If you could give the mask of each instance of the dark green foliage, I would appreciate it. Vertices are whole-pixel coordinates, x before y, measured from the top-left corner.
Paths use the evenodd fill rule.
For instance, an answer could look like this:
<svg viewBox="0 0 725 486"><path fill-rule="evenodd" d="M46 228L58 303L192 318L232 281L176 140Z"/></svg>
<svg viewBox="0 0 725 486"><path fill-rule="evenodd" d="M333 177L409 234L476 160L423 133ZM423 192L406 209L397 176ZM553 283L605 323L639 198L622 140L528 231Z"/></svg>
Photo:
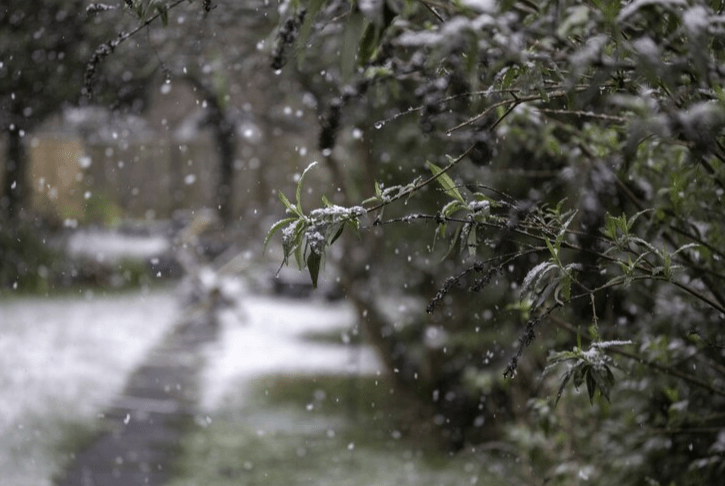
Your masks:
<svg viewBox="0 0 725 486"><path fill-rule="evenodd" d="M44 237L42 229L26 223L22 223L15 225L6 225L0 226L0 290L14 290L30 292L44 292L48 290L51 278L57 275L63 261L61 253L49 247Z"/></svg>
<svg viewBox="0 0 725 486"><path fill-rule="evenodd" d="M722 215L725 111L721 6L707 2L391 2L352 3L331 1L293 4L312 8L306 19L312 33L304 42L324 50L336 44L341 52L340 89L364 78L373 88L342 105L335 118L335 131L344 122L403 132L414 129L401 117L419 114L417 141L430 137L436 143L398 152L372 131L369 135L381 153L401 154L396 163L418 174L429 169L433 177L388 184L383 169L357 217L370 216L386 228L386 247L412 256L423 248L421 235L448 242L427 259L441 264L410 270L433 274L439 288L429 294L430 325L446 330L446 354L432 359L431 386L453 391L462 382L476 401L475 376L490 373L469 350L452 345L475 335L466 323L484 307L519 338L504 370L521 382L545 369L541 348L550 349L547 371L541 391L557 408L531 402L531 412L549 425L540 431L520 411L507 428L511 439L530 452L532 464L556 484L595 477L599 484L713 483L725 467L721 439L725 425L717 408L725 405L725 380L722 349L690 342L692 324L717 337L725 310ZM585 446L587 425L578 429L551 426L560 420L569 385L586 391L590 408L577 409L577 419L601 425L596 441ZM543 432L556 443L563 432L579 453L570 455L555 446L547 453L524 438ZM680 397L663 404L664 415L648 412L652 395L674 389ZM351 8L339 31L314 31L343 6ZM692 412L684 427L671 422L677 409ZM667 450L675 467L652 468ZM479 311L470 311L465 299L478 302ZM637 454L637 461L619 462L627 454ZM657 445L646 438L653 433L663 439ZM299 229L300 217L283 223ZM485 295L506 282L495 298ZM587 334L588 348L582 347L582 334ZM478 390L484 400L492 391Z"/></svg>

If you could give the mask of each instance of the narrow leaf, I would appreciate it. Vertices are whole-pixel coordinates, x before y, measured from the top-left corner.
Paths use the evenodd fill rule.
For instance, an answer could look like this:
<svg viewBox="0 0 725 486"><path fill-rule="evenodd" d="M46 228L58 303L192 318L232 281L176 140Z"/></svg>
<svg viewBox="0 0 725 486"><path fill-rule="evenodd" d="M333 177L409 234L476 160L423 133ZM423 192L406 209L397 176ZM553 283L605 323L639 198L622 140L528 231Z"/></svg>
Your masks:
<svg viewBox="0 0 725 486"><path fill-rule="evenodd" d="M569 381L571 378L573 374L574 369L569 369L564 376L561 383L557 393L556 401L555 402L555 406L557 405L559 401L563 394L566 385Z"/></svg>
<svg viewBox="0 0 725 486"><path fill-rule="evenodd" d="M168 9L166 5L164 4L158 4L158 3L154 5L155 9L158 13L160 16L163 27L167 27L168 25Z"/></svg>
<svg viewBox="0 0 725 486"><path fill-rule="evenodd" d="M537 265L528 272L523 281L520 292L523 297L528 293L534 290L541 278L551 270L557 268L556 265L549 261L545 261Z"/></svg>
<svg viewBox="0 0 725 486"><path fill-rule="evenodd" d="M345 225L343 224L341 224L339 228L335 234L332 238L329 243L329 245L331 245L340 237L343 232Z"/></svg>
<svg viewBox="0 0 725 486"><path fill-rule="evenodd" d="M592 367L588 367L586 374L585 372L587 390L590 402L590 404L593 404L593 400L596 389L596 381L593 375L597 372Z"/></svg>
<svg viewBox="0 0 725 486"><path fill-rule="evenodd" d="M441 168L429 161L426 161L426 165L449 196L457 200L463 204L466 204L465 200L460 193L455 185L454 181L444 172L443 172Z"/></svg>
<svg viewBox="0 0 725 486"><path fill-rule="evenodd" d="M298 211L296 209L285 195L281 191L278 193L281 201L286 208L289 211L299 215Z"/></svg>
<svg viewBox="0 0 725 486"><path fill-rule="evenodd" d="M467 239L467 245L470 258L474 258L476 254L478 242L477 237L476 227L472 226Z"/></svg>
<svg viewBox="0 0 725 486"><path fill-rule="evenodd" d="M584 382L586 370L586 367L582 361L581 364L577 364L574 369L573 379L573 383L576 389L578 390Z"/></svg>
<svg viewBox="0 0 725 486"><path fill-rule="evenodd" d="M649 212L654 211L651 209L644 209L631 216L627 222L627 226L628 232L629 232L638 218L643 214Z"/></svg>
<svg viewBox="0 0 725 486"><path fill-rule="evenodd" d="M265 238L263 245L263 250L264 248L265 252L269 242L275 233L281 229L281 228L290 223L299 219L295 217L289 217L291 218L286 218L279 221L272 225Z"/></svg>
<svg viewBox="0 0 725 486"><path fill-rule="evenodd" d="M545 238L544 241L553 258L558 262L558 253L557 251L551 243L548 238Z"/></svg>
<svg viewBox="0 0 725 486"><path fill-rule="evenodd" d="M555 247L557 251L557 255L564 237L569 226L575 217L577 213L576 214L576 210L563 224L556 238ZM558 255L557 258L558 260Z"/></svg>
<svg viewBox="0 0 725 486"><path fill-rule="evenodd" d="M317 288L318 282L318 277L320 269L321 261L322 260L321 255L313 251L311 251L307 259L307 266L312 282L313 288Z"/></svg>
<svg viewBox="0 0 725 486"><path fill-rule="evenodd" d="M344 30L342 46L340 52L341 60L341 77L343 83L347 83L355 70L358 58L359 43L367 22L363 15L359 10L350 14Z"/></svg>
<svg viewBox="0 0 725 486"><path fill-rule="evenodd" d="M301 216L303 215L301 204L301 194L303 182L306 175L308 171L314 167L318 163L315 161L308 165L299 178L298 183L296 189L296 206L298 214Z"/></svg>
<svg viewBox="0 0 725 486"><path fill-rule="evenodd" d="M359 65L365 65L373 56L378 44L380 30L374 23L368 23L361 39L359 47L359 57L358 61Z"/></svg>
<svg viewBox="0 0 725 486"><path fill-rule="evenodd" d="M611 386L608 382L608 376L602 374L599 370L591 369L590 373L596 385L599 389L601 395L610 403L610 386ZM607 367L605 369L611 374ZM613 375L612 378L613 381Z"/></svg>
<svg viewBox="0 0 725 486"><path fill-rule="evenodd" d="M298 47L297 52L302 53L307 52L305 46L308 40L315 20L317 15L321 9L324 2L324 0L312 0L308 3L307 12L304 21L300 29L300 33L298 39Z"/></svg>

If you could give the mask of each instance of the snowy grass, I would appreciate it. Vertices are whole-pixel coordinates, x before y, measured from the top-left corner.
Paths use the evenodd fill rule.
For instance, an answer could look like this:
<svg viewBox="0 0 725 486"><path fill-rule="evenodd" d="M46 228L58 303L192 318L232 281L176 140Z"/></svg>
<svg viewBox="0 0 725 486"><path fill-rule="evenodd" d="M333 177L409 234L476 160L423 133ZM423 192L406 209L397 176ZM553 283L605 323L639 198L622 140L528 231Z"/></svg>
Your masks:
<svg viewBox="0 0 725 486"><path fill-rule="evenodd" d="M0 482L3 486L50 485L51 479L69 458L69 453L93 432L96 417L123 386L127 375L143 358L148 349L176 322L176 297L170 291L157 290L146 294L139 292L94 297L90 293L78 296L4 298L0 300L0 438Z"/></svg>
<svg viewBox="0 0 725 486"><path fill-rule="evenodd" d="M219 341L207 349L208 355L207 365L203 373L201 408L206 411L213 411L223 397L242 382L242 378L249 380L269 374L351 373L368 374L381 373L384 367L374 350L369 347L345 346L309 340L310 335L335 334L341 336L350 332L355 323L353 307L344 302L329 303L325 301L275 298L255 295L242 298L239 308L221 316L222 327Z"/></svg>
<svg viewBox="0 0 725 486"><path fill-rule="evenodd" d="M221 336L217 344L210 347L202 388L202 412L197 418L197 427L184 439L171 486L222 486L244 484L339 486L428 486L447 484L488 486L501 483L501 473L507 469L501 461L469 451L452 457L436 443L432 424L413 404L394 392L378 357L369 346L353 345L355 316L350 304L302 300L291 300L254 296L242 301L245 319L239 319L239 312L223 315Z"/></svg>
<svg viewBox="0 0 725 486"><path fill-rule="evenodd" d="M371 485L498 484L491 469L500 468L500 462L483 463L478 455L465 454L451 457L423 440L414 413L400 404L400 397L391 394L378 358L369 347L342 344L354 327L355 317L350 305L312 300L292 300L248 295L242 298L240 307L222 313L219 341L206 348L206 367L202 377L200 412L196 426L184 440L173 486L198 485L218 486L235 484L335 485L346 486ZM97 428L96 417L121 389L128 374L178 318L176 298L170 291L158 290L146 295L137 292L106 296L0 299L0 485L5 486L49 486L53 477ZM339 332L341 344L329 338ZM310 340L310 336L329 336L322 340Z"/></svg>
<svg viewBox="0 0 725 486"><path fill-rule="evenodd" d="M320 486L380 486L488 485L509 484L501 478L507 469L501 460L470 451L452 455L443 450L418 428L424 428L413 408L407 408L402 398L390 392L391 384L379 376L312 376L292 375L258 378L251 389L244 379L225 398L222 407L202 419L193 433L189 434L182 444L183 452L177 464L176 477L169 486L263 484L293 486L311 485Z"/></svg>

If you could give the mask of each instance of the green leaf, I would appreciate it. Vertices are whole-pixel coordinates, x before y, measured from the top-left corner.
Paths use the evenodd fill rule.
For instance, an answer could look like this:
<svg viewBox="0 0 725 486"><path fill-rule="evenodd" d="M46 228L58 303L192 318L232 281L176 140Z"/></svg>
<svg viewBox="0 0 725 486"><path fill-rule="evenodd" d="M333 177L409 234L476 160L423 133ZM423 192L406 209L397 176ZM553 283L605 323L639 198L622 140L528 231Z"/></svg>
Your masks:
<svg viewBox="0 0 725 486"><path fill-rule="evenodd" d="M313 288L317 288L318 282L318 277L320 269L322 259L321 255L313 251L311 251L307 258L307 266L312 282Z"/></svg>
<svg viewBox="0 0 725 486"><path fill-rule="evenodd" d="M301 270L304 268L303 263L303 247L301 243L301 235L299 239L300 240L296 240L295 239L296 243L294 247L294 254L296 263L298 268Z"/></svg>
<svg viewBox="0 0 725 486"><path fill-rule="evenodd" d="M358 232L360 227L360 223L359 219L355 218L352 218L345 221L345 226L349 227L352 230L357 234L359 234Z"/></svg>
<svg viewBox="0 0 725 486"><path fill-rule="evenodd" d="M522 283L520 292L522 296L526 296L529 293L534 291L544 276L550 271L558 268L555 264L550 261L546 261L537 265L528 272Z"/></svg>
<svg viewBox="0 0 725 486"><path fill-rule="evenodd" d="M360 40L365 28L367 21L361 12L358 9L350 14L344 30L343 37L342 46L340 50L341 72L341 79L344 84L348 82L355 70L358 60L358 53Z"/></svg>
<svg viewBox="0 0 725 486"><path fill-rule="evenodd" d="M519 69L515 67L511 66L512 67L507 67L505 72L501 81L501 87L504 89L508 89L512 87L513 82L519 73Z"/></svg>
<svg viewBox="0 0 725 486"><path fill-rule="evenodd" d="M154 7L160 16L163 27L167 27L168 25L168 8L166 4L160 3L155 3Z"/></svg>
<svg viewBox="0 0 725 486"><path fill-rule="evenodd" d="M645 247L650 251L645 254L654 253L659 255L660 253L655 247L645 240L641 238L637 237L632 237L631 236L630 241L637 243ZM637 259L640 260L640 258Z"/></svg>
<svg viewBox="0 0 725 486"><path fill-rule="evenodd" d="M699 252L699 250L703 249L705 248L701 245L697 243L691 243L683 245L676 250L674 251L673 256L681 252L691 248L697 248Z"/></svg>
<svg viewBox="0 0 725 486"><path fill-rule="evenodd" d="M553 258L558 262L558 253L555 249L553 245L551 243L548 238L544 238L544 241Z"/></svg>
<svg viewBox="0 0 725 486"><path fill-rule="evenodd" d="M329 243L329 245L332 245L341 235L342 234L345 227L344 223L339 226L339 228L332 238Z"/></svg>
<svg viewBox="0 0 725 486"><path fill-rule="evenodd" d="M573 379L573 383L576 389L578 390L584 382L585 380L586 371L588 366L583 361L575 366L575 369Z"/></svg>
<svg viewBox="0 0 725 486"><path fill-rule="evenodd" d="M590 365L585 372L586 385L589 398L591 404L593 405L593 400L597 385L594 376L596 372Z"/></svg>
<svg viewBox="0 0 725 486"><path fill-rule="evenodd" d="M558 301L556 302L567 302L571 299L571 288L572 280L571 276L567 273L565 273L556 289L555 298ZM558 298L560 294L563 300L562 301Z"/></svg>
<svg viewBox="0 0 725 486"><path fill-rule="evenodd" d="M577 330L577 350L580 355L581 353L582 348L581 337L581 333L579 327Z"/></svg>
<svg viewBox="0 0 725 486"><path fill-rule="evenodd" d="M636 221L641 215L645 213L651 212L654 210L650 209L645 209L638 212L629 218L627 222L627 227L628 233L632 228L633 226ZM624 215L621 216L624 218Z"/></svg>
<svg viewBox="0 0 725 486"><path fill-rule="evenodd" d="M302 214L298 211L296 207L292 205L292 204L286 196L281 191L278 193L281 201L285 207L288 211L288 212L296 214L300 217L302 217Z"/></svg>
<svg viewBox="0 0 725 486"><path fill-rule="evenodd" d="M475 257L477 249L478 242L477 237L476 227L472 226L468 234L467 240L467 244L469 255L471 258Z"/></svg>
<svg viewBox="0 0 725 486"><path fill-rule="evenodd" d="M608 367L604 366L601 370L599 369L592 368L589 373L596 386L599 390L601 395L610 403L610 388L614 383L614 379L613 375ZM590 403L594 403L592 401L593 396L590 396Z"/></svg>
<svg viewBox="0 0 725 486"><path fill-rule="evenodd" d="M615 222L615 218L608 213L605 216L605 226L603 230L606 237L612 240L616 240L617 234L617 227Z"/></svg>
<svg viewBox="0 0 725 486"><path fill-rule="evenodd" d="M288 232L285 232L283 239L284 263L287 264L290 256L294 251L298 266L301 270L301 254L303 238L308 225L302 218L293 218L290 224L295 226Z"/></svg>
<svg viewBox="0 0 725 486"><path fill-rule="evenodd" d="M429 161L426 161L426 165L449 196L457 200L464 205L467 203L458 190L454 182L441 168Z"/></svg>
<svg viewBox="0 0 725 486"><path fill-rule="evenodd" d="M308 40L316 17L325 1L326 0L310 0L307 7L307 12L303 23L300 29L300 33L298 39L298 47L297 52L302 53L308 52L305 48Z"/></svg>
<svg viewBox="0 0 725 486"><path fill-rule="evenodd" d="M441 261L445 261L452 253L462 233L462 226L457 226L455 231L452 237L451 237L449 246L445 254L441 259Z"/></svg>
<svg viewBox="0 0 725 486"><path fill-rule="evenodd" d="M554 291L558 288L559 284L558 279L549 282L537 293L538 299L532 304L532 310L537 309L543 304Z"/></svg>
<svg viewBox="0 0 725 486"><path fill-rule="evenodd" d="M547 360L550 365L553 365L568 361L581 358L581 353L574 351L561 351L559 352L552 352Z"/></svg>
<svg viewBox="0 0 725 486"><path fill-rule="evenodd" d="M441 211L442 216L446 218L450 217L458 211L467 207L458 200L453 200L444 206Z"/></svg>
<svg viewBox="0 0 725 486"><path fill-rule="evenodd" d="M308 171L314 167L318 163L315 161L308 165L301 175L298 181L295 194L296 200L296 206L297 212L301 217L304 214L302 210L301 201L301 194L303 182L306 175Z"/></svg>
<svg viewBox="0 0 725 486"><path fill-rule="evenodd" d="M558 260L558 254L560 249L561 243L566 234L567 229L575 217L577 213L575 210L571 215L563 224L557 236L555 244L557 262Z"/></svg>
<svg viewBox="0 0 725 486"><path fill-rule="evenodd" d="M556 399L555 403L555 407L557 405L563 394L566 385L570 380L574 372L573 368L567 371L563 378L558 390Z"/></svg>
<svg viewBox="0 0 725 486"><path fill-rule="evenodd" d="M134 0L133 3L134 11L137 17L140 21L143 21L145 16L145 6L142 0Z"/></svg>
<svg viewBox="0 0 725 486"><path fill-rule="evenodd" d="M271 227L266 236L263 244L263 248L265 252L269 242L275 233L288 224L299 219L296 217L290 217L281 220L277 222Z"/></svg>
<svg viewBox="0 0 725 486"><path fill-rule="evenodd" d="M624 214L623 213L620 217L615 219L615 223L616 225L623 235L628 235L629 231L628 232L629 228Z"/></svg>
<svg viewBox="0 0 725 486"><path fill-rule="evenodd" d="M373 56L377 48L379 39L379 30L376 25L372 23L368 23L361 38L358 50L359 51L358 64L361 65L365 65Z"/></svg>

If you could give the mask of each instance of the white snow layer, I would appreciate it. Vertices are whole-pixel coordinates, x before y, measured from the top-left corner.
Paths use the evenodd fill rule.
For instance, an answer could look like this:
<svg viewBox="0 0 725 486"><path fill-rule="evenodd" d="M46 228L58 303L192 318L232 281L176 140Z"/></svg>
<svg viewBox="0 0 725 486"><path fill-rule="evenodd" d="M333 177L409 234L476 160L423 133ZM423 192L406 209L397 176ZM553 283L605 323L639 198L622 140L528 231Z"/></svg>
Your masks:
<svg viewBox="0 0 725 486"><path fill-rule="evenodd" d="M343 302L335 303L311 300L294 300L255 296L248 296L240 305L241 311L223 313L221 335L216 345L210 348L202 382L202 409L210 411L216 407L224 395L242 382L248 382L257 377L272 374L309 374L316 373L339 374L371 374L383 372L383 366L376 353L369 347L361 347L318 343L305 339L305 333L323 333L350 330L355 321L354 311L350 305Z"/></svg>

